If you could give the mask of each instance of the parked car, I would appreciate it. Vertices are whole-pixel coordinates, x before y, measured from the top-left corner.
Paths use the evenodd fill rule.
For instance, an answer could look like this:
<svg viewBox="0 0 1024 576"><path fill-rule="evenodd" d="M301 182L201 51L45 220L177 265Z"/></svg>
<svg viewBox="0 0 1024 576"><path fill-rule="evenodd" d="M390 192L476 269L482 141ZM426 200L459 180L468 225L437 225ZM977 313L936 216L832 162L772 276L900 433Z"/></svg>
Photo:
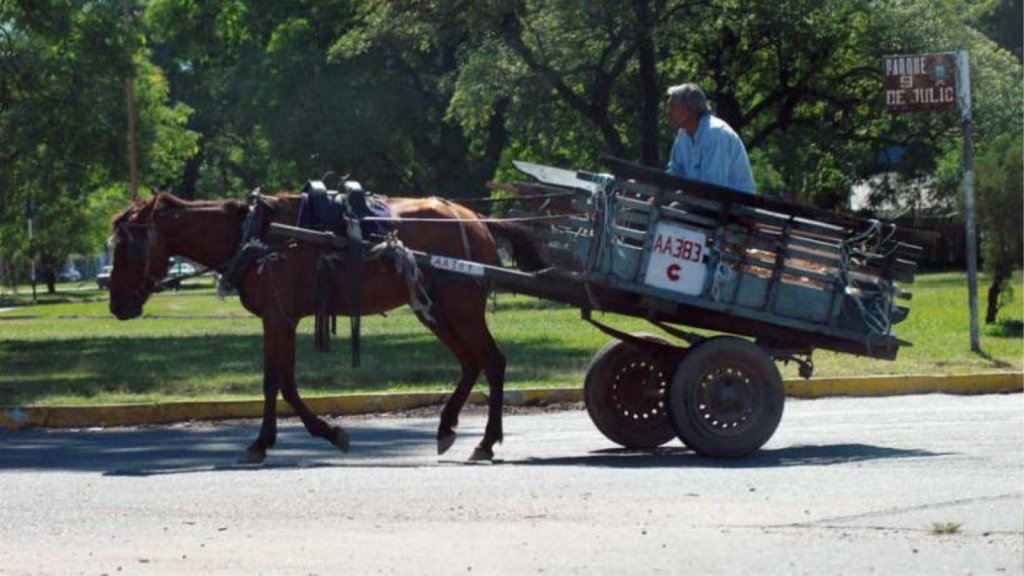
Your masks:
<svg viewBox="0 0 1024 576"><path fill-rule="evenodd" d="M193 274L196 272L195 266L187 262L178 262L171 266L171 267L168 271L167 278L172 279L179 278Z"/></svg>
<svg viewBox="0 0 1024 576"><path fill-rule="evenodd" d="M103 267L97 275L96 280L97 284L100 289L109 289L110 285L110 277L112 270L112 265L108 265Z"/></svg>
<svg viewBox="0 0 1024 576"><path fill-rule="evenodd" d="M82 275L74 265L68 264L62 271L58 273L57 278L58 281L69 282L80 282L82 279Z"/></svg>

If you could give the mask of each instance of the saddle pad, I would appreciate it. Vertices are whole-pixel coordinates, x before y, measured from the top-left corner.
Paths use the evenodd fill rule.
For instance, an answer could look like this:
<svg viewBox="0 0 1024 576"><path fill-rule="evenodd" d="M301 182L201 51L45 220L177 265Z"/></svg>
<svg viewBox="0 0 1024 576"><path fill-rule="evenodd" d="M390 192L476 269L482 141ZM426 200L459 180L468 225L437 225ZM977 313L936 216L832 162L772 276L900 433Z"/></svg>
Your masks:
<svg viewBox="0 0 1024 576"><path fill-rule="evenodd" d="M314 193L302 193L299 214L296 225L302 228L333 232L337 234L345 235L345 220L352 217L342 195L335 195L318 194ZM360 225L363 238L369 240L382 238L395 228L394 223L389 221L361 220ZM366 198L367 216L372 217L391 218L392 214L390 208L384 200L371 195Z"/></svg>
<svg viewBox="0 0 1024 576"><path fill-rule="evenodd" d="M395 223L392 221L367 221L365 220L361 222L361 227L363 238L368 239L377 239L382 238L395 229ZM386 201L370 195L367 199L367 207L369 211L369 215L373 217L388 218L392 218L392 212Z"/></svg>

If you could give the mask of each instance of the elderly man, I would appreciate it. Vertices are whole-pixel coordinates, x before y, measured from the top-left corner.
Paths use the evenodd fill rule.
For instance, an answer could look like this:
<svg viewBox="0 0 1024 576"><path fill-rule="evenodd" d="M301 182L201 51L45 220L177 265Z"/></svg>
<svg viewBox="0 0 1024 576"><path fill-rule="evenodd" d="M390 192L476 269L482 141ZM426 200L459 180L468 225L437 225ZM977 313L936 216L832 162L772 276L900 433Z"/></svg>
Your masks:
<svg viewBox="0 0 1024 576"><path fill-rule="evenodd" d="M751 194L757 193L746 149L739 137L727 123L712 114L704 93L696 84L689 83L669 88L668 116L670 121L678 130L671 152L667 172L686 178L724 186Z"/></svg>

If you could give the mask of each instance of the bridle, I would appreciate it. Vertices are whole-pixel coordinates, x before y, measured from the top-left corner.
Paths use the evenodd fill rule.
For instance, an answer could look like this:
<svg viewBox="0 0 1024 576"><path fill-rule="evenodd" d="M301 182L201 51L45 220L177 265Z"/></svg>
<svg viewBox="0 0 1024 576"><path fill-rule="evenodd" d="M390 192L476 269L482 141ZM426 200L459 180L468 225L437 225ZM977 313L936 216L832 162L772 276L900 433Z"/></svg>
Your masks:
<svg viewBox="0 0 1024 576"><path fill-rule="evenodd" d="M152 246L155 242L157 232L154 218L156 210L154 205L146 222L121 222L116 225L112 239L116 242L126 241L124 254L128 262L135 263L144 263L143 274L143 279L132 295L141 300L148 294L159 291L163 280L155 275L152 271Z"/></svg>

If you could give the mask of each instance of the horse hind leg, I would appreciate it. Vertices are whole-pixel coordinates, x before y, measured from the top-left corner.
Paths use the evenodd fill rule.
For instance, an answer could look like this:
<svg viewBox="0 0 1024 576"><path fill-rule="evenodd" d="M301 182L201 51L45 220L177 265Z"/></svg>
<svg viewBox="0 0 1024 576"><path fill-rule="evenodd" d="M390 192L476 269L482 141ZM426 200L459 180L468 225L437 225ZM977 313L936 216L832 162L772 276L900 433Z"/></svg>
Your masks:
<svg viewBox="0 0 1024 576"><path fill-rule="evenodd" d="M494 459L493 445L503 441L503 427L502 420L503 412L505 372L507 361L504 355L493 339L485 323L483 323L483 337L481 341L481 355L483 359L484 372L487 379L489 388L488 401L488 417L484 436L472 454L470 461L490 461Z"/></svg>
<svg viewBox="0 0 1024 576"><path fill-rule="evenodd" d="M431 327L442 341L451 348L463 365L463 379L442 412L442 427L448 422L457 422L458 416L481 369L485 372L489 384L488 405L488 417L484 436L469 460L493 460L493 445L503 440L502 417L506 359L492 337L486 323L486 292L473 285L470 290L461 290L446 294L439 307L436 325ZM472 372L465 371L467 366L474 367Z"/></svg>
<svg viewBox="0 0 1024 576"><path fill-rule="evenodd" d="M346 431L340 426L332 426L312 412L301 398L293 379L290 384L283 386L282 395L285 400L293 409L300 418L310 435L323 438L327 440L344 452L348 452L350 445L350 439Z"/></svg>

